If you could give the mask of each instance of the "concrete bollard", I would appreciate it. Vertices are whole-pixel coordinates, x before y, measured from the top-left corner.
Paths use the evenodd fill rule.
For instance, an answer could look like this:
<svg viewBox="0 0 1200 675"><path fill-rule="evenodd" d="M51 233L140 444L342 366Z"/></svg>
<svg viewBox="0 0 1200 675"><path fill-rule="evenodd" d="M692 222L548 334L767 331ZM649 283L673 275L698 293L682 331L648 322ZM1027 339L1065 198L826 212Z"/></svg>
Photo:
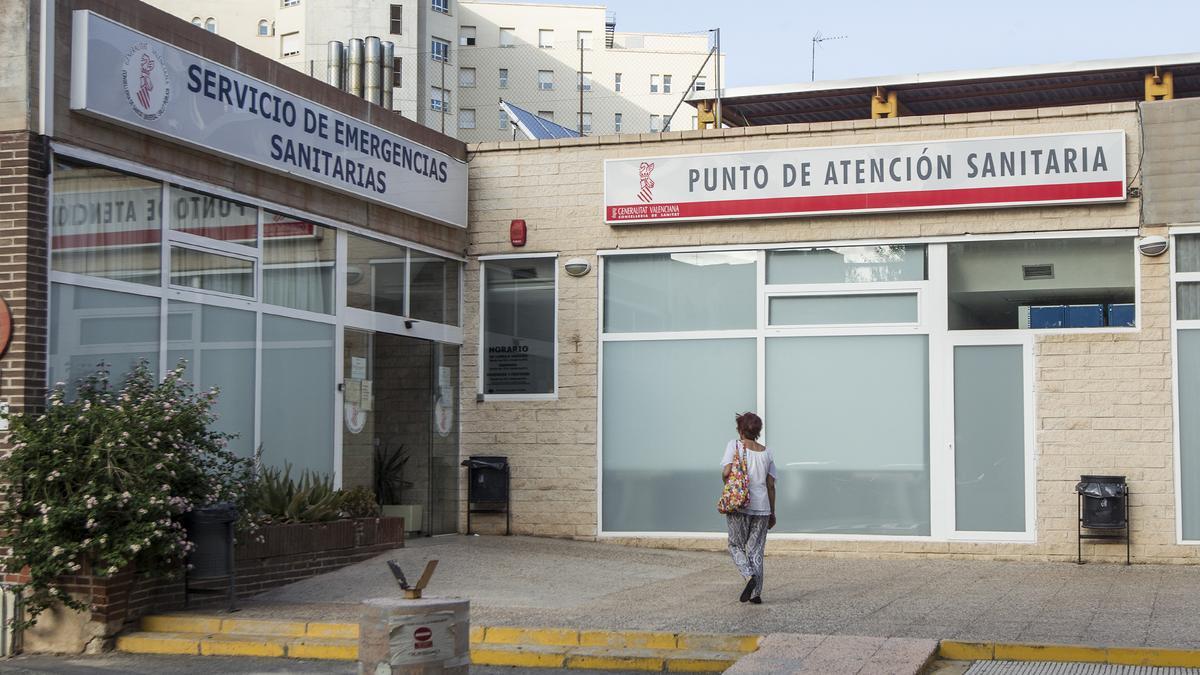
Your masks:
<svg viewBox="0 0 1200 675"><path fill-rule="evenodd" d="M470 661L469 600L430 598L419 599L377 598L364 601L359 644L359 675L417 675L444 673L467 675Z"/></svg>

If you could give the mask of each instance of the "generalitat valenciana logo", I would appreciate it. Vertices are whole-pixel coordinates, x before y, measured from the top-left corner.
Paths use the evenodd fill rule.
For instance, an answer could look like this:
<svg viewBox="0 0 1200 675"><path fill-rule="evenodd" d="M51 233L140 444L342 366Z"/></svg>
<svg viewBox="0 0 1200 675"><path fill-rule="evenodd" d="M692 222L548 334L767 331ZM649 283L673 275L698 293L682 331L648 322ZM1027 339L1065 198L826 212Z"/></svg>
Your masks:
<svg viewBox="0 0 1200 675"><path fill-rule="evenodd" d="M122 78L125 95L133 111L144 120L153 121L162 115L169 102L171 90L169 77L162 57L153 50L149 44L143 42L133 46L127 54L122 67Z"/></svg>
<svg viewBox="0 0 1200 675"><path fill-rule="evenodd" d="M644 162L640 162L639 169L640 189L638 193L638 197L642 202L649 203L653 201L653 190L655 183L651 176L655 167L655 163Z"/></svg>

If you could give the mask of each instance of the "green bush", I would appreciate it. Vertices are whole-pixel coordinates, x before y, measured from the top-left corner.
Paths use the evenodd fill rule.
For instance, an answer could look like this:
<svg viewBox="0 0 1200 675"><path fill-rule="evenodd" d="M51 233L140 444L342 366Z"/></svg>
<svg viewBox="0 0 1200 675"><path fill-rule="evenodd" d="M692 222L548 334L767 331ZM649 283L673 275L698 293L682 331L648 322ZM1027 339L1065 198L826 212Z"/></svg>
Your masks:
<svg viewBox="0 0 1200 675"><path fill-rule="evenodd" d="M86 604L70 596L58 585L61 576L80 573L110 576L130 566L154 575L168 575L178 570L183 555L192 548L180 521L182 514L194 508L218 502L241 503L252 481L251 465L226 449L229 435L211 431L217 389L196 393L183 378L183 362L158 382L144 361L133 370L119 392L111 392L105 367L80 382L71 401L61 383L52 388L44 414L16 414L9 417L12 452L0 462L0 490L7 506L0 514L0 545L11 550L3 569L14 574L27 567L30 580L19 587L26 595L26 626L34 624L39 613L59 602L75 610L87 610Z"/></svg>
<svg viewBox="0 0 1200 675"><path fill-rule="evenodd" d="M380 507L376 500L375 492L364 486L359 486L348 490L341 492L341 510L347 517L356 518L378 517L380 513Z"/></svg>

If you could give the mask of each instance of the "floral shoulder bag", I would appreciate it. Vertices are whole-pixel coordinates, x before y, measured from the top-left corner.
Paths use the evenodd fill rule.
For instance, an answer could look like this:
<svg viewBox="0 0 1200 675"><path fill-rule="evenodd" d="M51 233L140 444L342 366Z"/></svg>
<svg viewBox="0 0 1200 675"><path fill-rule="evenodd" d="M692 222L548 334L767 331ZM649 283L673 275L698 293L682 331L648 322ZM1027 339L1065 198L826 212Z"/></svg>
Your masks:
<svg viewBox="0 0 1200 675"><path fill-rule="evenodd" d="M749 500L748 471L746 464L746 451L742 446L741 441L736 441L733 461L730 474L724 485L723 491L717 505L718 511L723 514L733 513L747 504Z"/></svg>

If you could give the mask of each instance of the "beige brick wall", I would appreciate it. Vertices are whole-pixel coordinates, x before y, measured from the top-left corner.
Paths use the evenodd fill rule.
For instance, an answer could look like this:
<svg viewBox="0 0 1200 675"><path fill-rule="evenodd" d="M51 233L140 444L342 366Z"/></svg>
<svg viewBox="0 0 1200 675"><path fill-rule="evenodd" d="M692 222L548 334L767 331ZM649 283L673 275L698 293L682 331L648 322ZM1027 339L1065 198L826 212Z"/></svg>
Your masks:
<svg viewBox="0 0 1200 675"><path fill-rule="evenodd" d="M1139 199L1113 205L1022 208L608 227L602 220L603 159L614 158L1121 129L1127 133L1128 176L1135 176L1140 140L1135 104L1105 104L1079 107L718 130L471 146L470 263L467 268L462 412L463 454L508 454L513 466L513 527L519 533L588 538L597 534L597 274L574 278L559 274L559 400L538 402L477 401L479 264L475 256L504 253L556 251L562 260L579 255L595 262L597 249L764 243L1139 227ZM1196 547L1175 545L1168 259L1141 258L1141 326L1137 332L1038 336L1036 344L1037 542L1032 544L878 541L772 540L771 549L820 555L886 557L942 556L1063 560L1074 559L1076 506L1073 486L1081 473L1127 474L1132 485L1134 559L1141 562L1198 562ZM723 539L641 538L639 545L721 549ZM508 244L509 221L524 218L529 227L528 246L516 250ZM1124 545L1096 544L1084 546L1090 559L1124 559ZM479 527L502 526L502 519L477 519Z"/></svg>

